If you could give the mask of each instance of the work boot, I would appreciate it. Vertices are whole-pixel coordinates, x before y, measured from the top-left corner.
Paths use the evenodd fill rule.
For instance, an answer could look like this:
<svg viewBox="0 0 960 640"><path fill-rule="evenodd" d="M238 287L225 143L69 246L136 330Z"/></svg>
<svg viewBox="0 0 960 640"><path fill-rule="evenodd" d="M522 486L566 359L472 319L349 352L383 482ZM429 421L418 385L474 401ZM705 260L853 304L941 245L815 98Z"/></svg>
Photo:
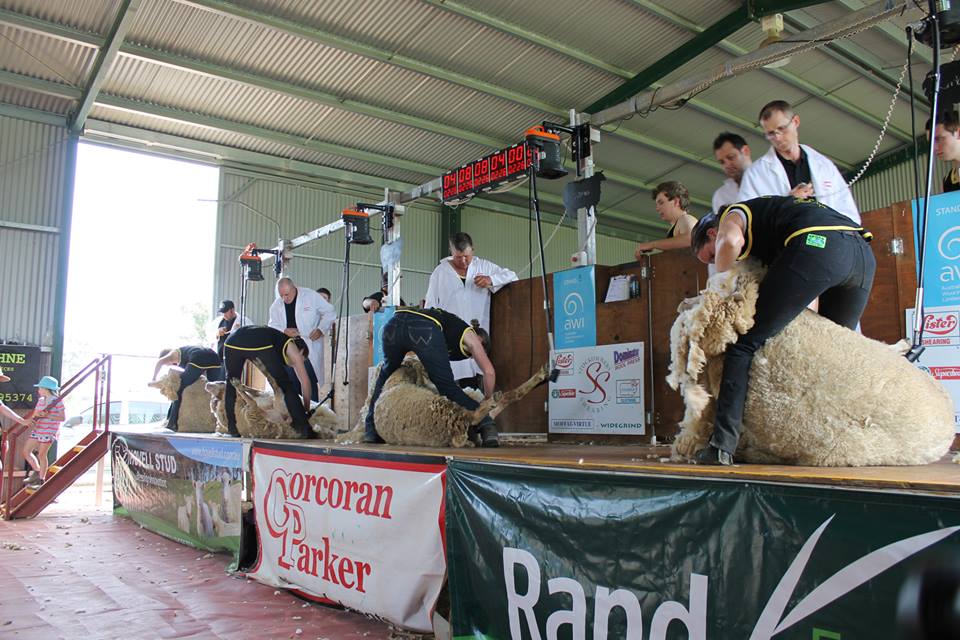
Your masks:
<svg viewBox="0 0 960 640"><path fill-rule="evenodd" d="M368 444L384 444L385 442L375 431L371 433L372 432L366 431L362 437L361 442Z"/></svg>
<svg viewBox="0 0 960 640"><path fill-rule="evenodd" d="M469 427L467 433L468 441L476 447L482 447L482 441L479 432L478 426L474 425Z"/></svg>
<svg viewBox="0 0 960 640"><path fill-rule="evenodd" d="M478 428L482 448L494 448L499 447L499 439L496 425L493 419L487 416L479 423Z"/></svg>
<svg viewBox="0 0 960 640"><path fill-rule="evenodd" d="M307 426L296 427L298 432L296 438L297 439L314 439L318 437L318 435L309 425L305 425Z"/></svg>
<svg viewBox="0 0 960 640"><path fill-rule="evenodd" d="M693 460L698 464L728 466L734 465L733 456L729 453L710 444L709 446L697 452Z"/></svg>

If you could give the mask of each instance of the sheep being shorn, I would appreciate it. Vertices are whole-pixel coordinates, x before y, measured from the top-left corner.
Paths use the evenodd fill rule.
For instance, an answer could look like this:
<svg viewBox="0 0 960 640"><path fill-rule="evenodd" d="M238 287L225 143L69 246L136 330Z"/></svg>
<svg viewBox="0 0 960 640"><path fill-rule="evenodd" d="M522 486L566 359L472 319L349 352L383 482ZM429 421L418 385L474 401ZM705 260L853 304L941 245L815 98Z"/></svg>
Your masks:
<svg viewBox="0 0 960 640"><path fill-rule="evenodd" d="M207 382L205 376L201 375L199 379L183 391L178 421L178 433L213 433L216 426L216 420L210 410L210 404L208 395L205 389ZM180 371L169 367L166 374L155 382L149 382L148 386L158 389L164 397L172 401L176 400L178 389L180 385Z"/></svg>
<svg viewBox="0 0 960 640"><path fill-rule="evenodd" d="M523 397L547 376L546 368L539 370L532 378L516 389L505 393L496 393L493 398L484 400L481 392L469 388L466 393L482 404L476 411L469 411L438 393L435 387L430 381L422 364L414 357L408 357L403 364L386 382L374 410L374 417L378 433L387 444L439 447L466 447L469 442L468 429L480 422L485 415L495 417L507 406ZM358 442L363 433L363 425L367 409L365 405L357 427L337 440L342 443Z"/></svg>
<svg viewBox="0 0 960 640"><path fill-rule="evenodd" d="M807 309L756 353L752 364L740 443L735 457L738 461L819 466L914 465L935 462L947 453L954 434L954 407L948 394L933 377L910 364L898 350L833 323ZM681 390L686 412L673 448L675 457L690 458L708 442L713 427L714 407L726 347L751 327L763 268L751 260L740 263L730 272L714 275L698 297L685 301L671 331L670 387Z"/></svg>
<svg viewBox="0 0 960 640"><path fill-rule="evenodd" d="M237 429L242 437L266 439L298 439L298 432L291 426L292 421L276 381L261 368L273 392L258 391L235 380L231 381L237 390L237 398L235 406ZM227 424L224 403L225 382L215 382L206 384L209 410L216 417L218 433L227 433ZM308 419L319 439L332 440L337 433L337 418L335 413L326 406L315 406L315 414Z"/></svg>

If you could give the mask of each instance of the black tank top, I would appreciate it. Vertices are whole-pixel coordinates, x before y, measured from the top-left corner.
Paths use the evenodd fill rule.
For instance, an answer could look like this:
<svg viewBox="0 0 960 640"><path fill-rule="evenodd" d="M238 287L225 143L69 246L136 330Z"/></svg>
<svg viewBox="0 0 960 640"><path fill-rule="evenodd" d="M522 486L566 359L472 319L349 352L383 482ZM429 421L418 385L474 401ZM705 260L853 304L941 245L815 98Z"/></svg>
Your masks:
<svg viewBox="0 0 960 640"><path fill-rule="evenodd" d="M765 265L771 264L790 241L806 233L841 231L857 231L867 240L873 238L871 234L842 214L811 198L797 198L789 196L763 196L727 206L720 219L737 211L742 212L746 220L744 235L746 241L738 260L752 256L757 258Z"/></svg>
<svg viewBox="0 0 960 640"><path fill-rule="evenodd" d="M225 343L225 348L247 353L250 357L255 357L255 351L272 350L279 355L286 361L286 356L284 352L287 343L294 340L282 332L271 327L253 325L240 327L228 337Z"/></svg>
<svg viewBox="0 0 960 640"><path fill-rule="evenodd" d="M464 338L467 332L472 332L472 328L458 316L438 308L424 309L398 309L396 313L407 313L426 318L437 324L442 329L450 361L464 360L471 357L467 350Z"/></svg>
<svg viewBox="0 0 960 640"><path fill-rule="evenodd" d="M201 368L212 368L219 367L221 363L219 356L211 349L199 346L183 346L178 349L180 356L178 365L182 368L192 365Z"/></svg>

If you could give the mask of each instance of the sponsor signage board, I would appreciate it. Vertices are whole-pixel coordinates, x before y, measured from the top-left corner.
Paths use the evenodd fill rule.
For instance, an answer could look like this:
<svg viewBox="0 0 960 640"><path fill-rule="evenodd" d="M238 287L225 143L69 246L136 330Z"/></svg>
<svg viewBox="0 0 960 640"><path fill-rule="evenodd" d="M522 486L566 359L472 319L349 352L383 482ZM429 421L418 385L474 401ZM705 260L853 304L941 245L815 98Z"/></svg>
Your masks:
<svg viewBox="0 0 960 640"><path fill-rule="evenodd" d="M557 349L565 349L592 346L596 345L596 311L595 270L593 264L553 273L553 302L555 345Z"/></svg>
<svg viewBox="0 0 960 640"><path fill-rule="evenodd" d="M943 558L960 555L960 508L955 497L704 479L691 479L452 460L448 466L447 531L452 637L460 639L634 638L638 640L737 638L756 640L794 640L892 637L899 593L911 571L923 566L942 566Z"/></svg>
<svg viewBox="0 0 960 640"><path fill-rule="evenodd" d="M960 434L960 325L960 304L955 306L925 308L923 344L927 348L913 364L931 375L940 382L951 396L954 406L955 432ZM906 309L907 334L911 336L914 319L914 309Z"/></svg>
<svg viewBox="0 0 960 640"><path fill-rule="evenodd" d="M370 614L414 631L432 632L431 616L445 578L443 493L446 466L443 457L384 454L313 448L255 440L252 451L253 488L258 542L258 559L249 576L272 586L293 589L307 597Z"/></svg>
<svg viewBox="0 0 960 640"><path fill-rule="evenodd" d="M930 198L924 249L925 264L923 281L925 306L935 308L951 305L955 308L960 307L960 192L947 192ZM915 247L919 247L919 232L922 226L919 220L921 200L914 200L912 205L915 235ZM917 252L917 267L919 275L919 252Z"/></svg>
<svg viewBox="0 0 960 640"><path fill-rule="evenodd" d="M0 345L0 373L9 377L11 381L0 384L0 398L8 407L20 409L30 409L35 406L38 398L34 385L38 383L41 375L41 348L36 346L26 346Z"/></svg>
<svg viewBox="0 0 960 640"><path fill-rule="evenodd" d="M551 382L548 395L549 433L560 433L641 435L645 434L644 381L644 343L634 342L554 351L552 355L559 373L557 382Z"/></svg>

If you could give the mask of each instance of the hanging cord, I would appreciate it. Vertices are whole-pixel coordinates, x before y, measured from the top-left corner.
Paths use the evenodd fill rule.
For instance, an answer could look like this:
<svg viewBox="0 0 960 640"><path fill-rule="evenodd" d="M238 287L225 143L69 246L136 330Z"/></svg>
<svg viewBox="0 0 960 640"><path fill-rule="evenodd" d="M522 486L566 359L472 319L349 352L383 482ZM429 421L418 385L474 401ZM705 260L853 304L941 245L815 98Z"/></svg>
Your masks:
<svg viewBox="0 0 960 640"><path fill-rule="evenodd" d="M913 90L914 86L912 72L913 32L913 28L909 26L906 29L908 49L907 55L908 67L908 77L910 93L910 103L911 135L913 142L913 166L915 198L919 201L920 195L919 159L920 155L916 132L916 113L914 92Z"/></svg>

